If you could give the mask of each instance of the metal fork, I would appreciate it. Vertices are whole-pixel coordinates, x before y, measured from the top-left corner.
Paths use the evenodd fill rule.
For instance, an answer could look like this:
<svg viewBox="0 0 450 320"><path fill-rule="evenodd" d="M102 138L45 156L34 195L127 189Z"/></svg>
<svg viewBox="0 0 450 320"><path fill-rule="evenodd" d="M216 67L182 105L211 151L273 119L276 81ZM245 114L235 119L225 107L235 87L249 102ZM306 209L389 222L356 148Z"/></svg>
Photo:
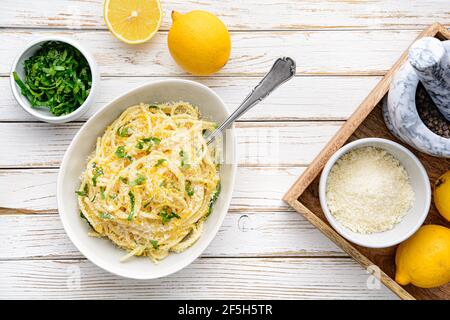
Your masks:
<svg viewBox="0 0 450 320"><path fill-rule="evenodd" d="M296 71L296 65L294 60L289 57L283 57L276 60L271 69L260 82L244 100L238 108L214 131L205 138L208 145L219 135L233 123L238 118L264 99L279 86L293 77Z"/></svg>

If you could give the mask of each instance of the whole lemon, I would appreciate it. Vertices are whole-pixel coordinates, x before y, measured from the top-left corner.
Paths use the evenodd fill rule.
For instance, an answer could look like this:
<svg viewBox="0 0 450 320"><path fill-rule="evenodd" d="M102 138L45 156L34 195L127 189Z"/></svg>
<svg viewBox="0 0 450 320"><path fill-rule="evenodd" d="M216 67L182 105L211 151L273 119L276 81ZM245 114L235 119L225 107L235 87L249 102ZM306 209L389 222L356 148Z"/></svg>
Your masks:
<svg viewBox="0 0 450 320"><path fill-rule="evenodd" d="M399 284L404 285L411 283L417 287L426 288L430 288L444 285L450 281L450 229L437 225L427 225L422 227L411 237L399 246L396 253L396 272L395 279Z"/></svg>
<svg viewBox="0 0 450 320"><path fill-rule="evenodd" d="M450 171L445 172L439 179L437 179L435 183L433 192L434 202L436 207L442 216L450 222Z"/></svg>
<svg viewBox="0 0 450 320"><path fill-rule="evenodd" d="M231 40L227 29L223 22L214 15L208 12L199 10L195 10L185 14L181 14L177 12L173 11L172 16L173 23L168 34L168 44L170 52L175 61L186 71L195 75L209 75L221 69L227 62L229 58L231 49Z"/></svg>

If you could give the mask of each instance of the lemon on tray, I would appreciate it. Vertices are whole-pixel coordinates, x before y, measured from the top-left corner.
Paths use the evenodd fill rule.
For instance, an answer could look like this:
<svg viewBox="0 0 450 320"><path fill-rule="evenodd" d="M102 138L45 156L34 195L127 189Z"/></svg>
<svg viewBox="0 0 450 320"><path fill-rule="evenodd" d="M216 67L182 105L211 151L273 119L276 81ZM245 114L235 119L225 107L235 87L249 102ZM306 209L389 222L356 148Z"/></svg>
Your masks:
<svg viewBox="0 0 450 320"><path fill-rule="evenodd" d="M448 171L437 179L435 183L433 192L434 202L436 207L441 215L450 222L450 171Z"/></svg>
<svg viewBox="0 0 450 320"><path fill-rule="evenodd" d="M115 37L124 42L130 44L136 44L143 43L151 39L158 30L161 24L162 16L161 6L159 0L106 0L104 4L104 18L108 29L112 32Z"/></svg>
<svg viewBox="0 0 450 320"><path fill-rule="evenodd" d="M226 27L222 21L214 15L208 12L199 10L195 10L185 14L183 14L173 11L172 16L173 23L168 34L168 44L170 52L175 61L179 65L186 71L195 75L209 75L218 71L226 64L229 58L231 49L231 41L229 33Z"/></svg>
<svg viewBox="0 0 450 320"><path fill-rule="evenodd" d="M395 262L396 262L396 270L395 281L402 285L412 284L418 287L425 288L430 288L444 285L450 281L450 229L437 225L427 225L422 227L411 237L400 245L397 250Z"/></svg>

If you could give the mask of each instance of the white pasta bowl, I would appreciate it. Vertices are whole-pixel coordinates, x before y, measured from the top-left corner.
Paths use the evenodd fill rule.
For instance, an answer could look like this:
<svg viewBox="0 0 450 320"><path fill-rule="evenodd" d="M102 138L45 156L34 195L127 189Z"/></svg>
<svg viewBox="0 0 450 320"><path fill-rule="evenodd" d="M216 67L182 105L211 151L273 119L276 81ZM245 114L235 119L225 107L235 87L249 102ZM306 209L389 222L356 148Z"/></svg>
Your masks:
<svg viewBox="0 0 450 320"><path fill-rule="evenodd" d="M221 184L221 192L212 213L205 222L202 235L192 246L182 253L171 253L167 258L156 264L146 257L134 257L121 263L119 259L125 255L125 251L113 245L110 240L95 238L88 235L90 228L84 220L80 218L80 212L75 191L79 188L81 175L85 168L88 157L94 149L97 137L103 135L105 128L117 118L127 107L141 103L158 103L183 100L199 107L203 118L221 123L229 114L227 108L219 96L206 86L192 81L182 80L164 80L145 84L122 95L103 107L83 125L70 144L64 156L58 177L57 190L57 197L59 214L66 232L77 248L91 261L100 267L112 273L125 277L137 279L153 279L169 275L187 266L199 256L211 242L218 231L228 210L231 199L236 170L234 129L228 130L226 137L227 142L223 152L225 161L220 170Z"/></svg>
<svg viewBox="0 0 450 320"><path fill-rule="evenodd" d="M319 189L319 195L321 207L328 221L331 225L341 236L354 243L365 247L374 248L384 248L396 245L404 241L414 234L423 223L428 214L431 200L431 189L429 179L425 169L419 160L411 151L399 144L389 140L378 138L366 138L357 140L345 145L334 154L325 165L320 178ZM403 166L406 170L409 178L409 181L415 194L414 204L400 222L395 225L392 229L382 232L365 234L354 232L344 226L333 216L328 208L326 197L326 192L327 180L331 170L338 159L351 150L368 146L377 147L385 150L396 158Z"/></svg>

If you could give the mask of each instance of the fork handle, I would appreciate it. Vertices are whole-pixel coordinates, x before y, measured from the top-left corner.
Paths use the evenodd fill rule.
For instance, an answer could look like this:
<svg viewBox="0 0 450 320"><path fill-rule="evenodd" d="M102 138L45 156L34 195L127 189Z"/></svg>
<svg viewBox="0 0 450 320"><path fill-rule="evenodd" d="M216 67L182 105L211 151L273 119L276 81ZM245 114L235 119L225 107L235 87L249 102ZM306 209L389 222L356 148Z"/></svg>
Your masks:
<svg viewBox="0 0 450 320"><path fill-rule="evenodd" d="M221 132L227 128L237 119L242 115L264 99L279 86L294 76L296 71L296 65L294 60L289 57L283 57L276 60L271 69L260 82L244 100L238 108L212 133L206 137L206 143L209 145Z"/></svg>

